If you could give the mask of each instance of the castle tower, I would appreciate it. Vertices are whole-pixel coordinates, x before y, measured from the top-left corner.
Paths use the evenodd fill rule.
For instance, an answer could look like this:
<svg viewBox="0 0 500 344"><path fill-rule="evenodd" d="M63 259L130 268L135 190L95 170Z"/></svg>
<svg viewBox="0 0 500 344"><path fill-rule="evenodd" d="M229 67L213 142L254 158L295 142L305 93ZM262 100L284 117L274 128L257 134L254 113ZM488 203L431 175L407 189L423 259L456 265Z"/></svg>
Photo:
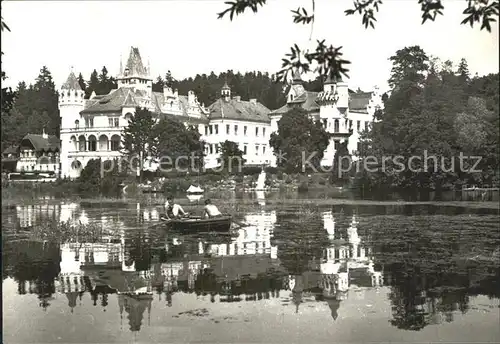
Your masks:
<svg viewBox="0 0 500 344"><path fill-rule="evenodd" d="M84 108L85 101L84 99L85 93L80 86L77 78L72 69L65 83L61 87L59 94L58 104L60 112L61 122L60 138L61 142L60 163L61 161L61 177L70 177L71 162L69 158L69 152L76 149L74 141L71 140L71 136L75 134L70 131L79 128L81 119L80 117L80 113Z"/></svg>
<svg viewBox="0 0 500 344"><path fill-rule="evenodd" d="M151 98L152 86L153 81L150 75L150 71L148 69L143 63L138 47L131 47L130 53L126 64L125 65L124 69L120 68L122 70L121 75L117 76L118 88L123 87L127 87L132 88L135 90L143 91L147 91Z"/></svg>
<svg viewBox="0 0 500 344"><path fill-rule="evenodd" d="M231 90L227 83L227 80L226 80L221 90L221 98L225 101L229 101L231 98Z"/></svg>

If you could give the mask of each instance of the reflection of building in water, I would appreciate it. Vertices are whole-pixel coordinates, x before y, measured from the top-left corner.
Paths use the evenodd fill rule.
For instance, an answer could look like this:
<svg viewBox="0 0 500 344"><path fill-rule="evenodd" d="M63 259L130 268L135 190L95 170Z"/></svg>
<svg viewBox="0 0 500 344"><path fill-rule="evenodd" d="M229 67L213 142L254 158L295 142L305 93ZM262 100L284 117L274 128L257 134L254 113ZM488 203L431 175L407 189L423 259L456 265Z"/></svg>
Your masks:
<svg viewBox="0 0 500 344"><path fill-rule="evenodd" d="M118 214L114 216L105 215L90 217L84 209L77 203L63 203L59 204L49 204L27 205L22 205L16 206L16 211L17 221L19 221L21 228L25 228L46 223L47 221L68 222L73 225L80 224L78 223L86 224L97 221L105 228L112 226L124 226L123 221L118 221L119 219ZM153 209L149 211L148 216L153 220L158 217L156 210Z"/></svg>
<svg viewBox="0 0 500 344"><path fill-rule="evenodd" d="M148 208L143 208L140 203L137 203L136 206L137 215L141 221L147 221L145 222L152 221L158 221L160 216L160 213L156 207Z"/></svg>
<svg viewBox="0 0 500 344"><path fill-rule="evenodd" d="M370 248L363 244L358 234L356 215L353 215L348 227L343 233L335 233L342 230L337 225L331 212L323 213L324 228L327 232L331 245L325 249L318 271L307 271L300 275L289 276L286 282L288 290L292 291L292 299L298 313L300 305L308 295L314 295L316 300L325 300L329 305L333 320L337 319L341 301L347 299L351 284L361 287L376 287L383 284L383 276L381 272L375 271Z"/></svg>
<svg viewBox="0 0 500 344"><path fill-rule="evenodd" d="M272 232L276 221L276 211L267 212L263 211L259 213L248 214L245 217L243 222L249 225L239 229L237 238L230 244L209 245L207 254L208 253L219 256L247 255L258 254L270 255L272 259L277 259L277 246L271 245Z"/></svg>
<svg viewBox="0 0 500 344"><path fill-rule="evenodd" d="M152 297L145 297L123 294L118 295L118 300L120 315L121 322L123 322L123 313L124 309L127 314L127 317L130 331L140 331L144 315L145 310L147 309L148 315L148 327L150 324L150 318L152 301Z"/></svg>

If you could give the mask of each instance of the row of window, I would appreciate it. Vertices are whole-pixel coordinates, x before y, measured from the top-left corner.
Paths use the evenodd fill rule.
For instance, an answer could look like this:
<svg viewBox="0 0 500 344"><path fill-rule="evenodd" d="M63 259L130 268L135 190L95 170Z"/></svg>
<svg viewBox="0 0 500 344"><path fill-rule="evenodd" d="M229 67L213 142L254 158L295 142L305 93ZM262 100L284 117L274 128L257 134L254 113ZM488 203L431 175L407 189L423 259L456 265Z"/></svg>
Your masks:
<svg viewBox="0 0 500 344"><path fill-rule="evenodd" d="M205 136L214 134L217 135L219 134L219 126L220 125L217 124L213 125L206 125L205 128ZM261 134L264 138L266 135L266 128L264 127L255 127L255 137L259 137ZM234 124L233 128L233 132L235 136L237 136L239 132L239 130L238 132L239 126ZM231 125L227 124L226 127L226 135L230 135L231 133ZM248 135L248 128L247 126L243 126L243 135L246 136Z"/></svg>
<svg viewBox="0 0 500 344"><path fill-rule="evenodd" d="M49 152L40 154L36 154L36 152L31 150L20 151L20 157L28 158L29 157L54 157L58 154L57 153Z"/></svg>
<svg viewBox="0 0 500 344"><path fill-rule="evenodd" d="M334 132L339 132L340 130L340 121L337 119L333 120ZM327 120L329 119L322 119L322 124L325 129L331 127L332 123ZM346 129L348 127L350 131L351 130L353 125L353 120L350 120L346 119L345 121L345 125ZM359 133L361 130L362 121L358 120L356 124L356 129ZM369 121L364 121L364 130L369 130Z"/></svg>
<svg viewBox="0 0 500 344"><path fill-rule="evenodd" d="M208 154L215 154L220 152L220 145L218 144L207 144L205 148L205 153ZM254 152L256 156L261 155L265 155L266 153L266 145L260 145L256 144ZM244 144L242 150L244 155L248 154L248 145Z"/></svg>
<svg viewBox="0 0 500 344"><path fill-rule="evenodd" d="M119 118L117 117L109 117L108 120L108 126L111 127L119 127ZM85 120L85 127L88 128L93 128L94 126L94 118L92 117L86 117ZM79 129L79 120L75 120L75 128L78 129Z"/></svg>

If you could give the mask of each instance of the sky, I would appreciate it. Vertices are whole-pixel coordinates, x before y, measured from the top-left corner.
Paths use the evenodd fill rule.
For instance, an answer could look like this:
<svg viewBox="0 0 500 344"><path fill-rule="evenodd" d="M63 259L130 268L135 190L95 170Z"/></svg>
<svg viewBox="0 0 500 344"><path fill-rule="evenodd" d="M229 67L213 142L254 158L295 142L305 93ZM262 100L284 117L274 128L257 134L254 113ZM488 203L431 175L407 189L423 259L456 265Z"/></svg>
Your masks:
<svg viewBox="0 0 500 344"><path fill-rule="evenodd" d="M125 61L129 54L131 46L138 47L146 65L149 59L153 78L170 70L175 78L180 79L213 71L217 74L230 69L236 72L257 71L275 73L281 68L281 60L295 42L302 47L312 47L317 39L325 39L328 44L343 47L344 57L351 61L349 87L369 91L375 86L386 91L391 65L388 58L404 46L420 45L427 54L458 63L462 57L467 59L471 73L482 75L499 72L498 23L494 25L491 33L460 24L467 1L446 0L444 14L432 22L421 25L421 12L417 0L385 0L378 13L375 29L365 29L359 15L345 17L344 10L352 7L352 1L336 0L316 0L316 17L312 35L310 27L293 23L291 10L301 6L311 9L311 2L304 0L271 0L256 14L247 11L231 22L229 18L217 19L217 14L227 7L222 0L161 0L153 1L2 1L2 16L11 30L2 32L2 68L9 78L4 84L15 87L19 81L33 82L42 66L46 65L52 73L58 88L65 81L72 67L87 80L93 70L106 66L111 76L119 73L120 57Z"/></svg>

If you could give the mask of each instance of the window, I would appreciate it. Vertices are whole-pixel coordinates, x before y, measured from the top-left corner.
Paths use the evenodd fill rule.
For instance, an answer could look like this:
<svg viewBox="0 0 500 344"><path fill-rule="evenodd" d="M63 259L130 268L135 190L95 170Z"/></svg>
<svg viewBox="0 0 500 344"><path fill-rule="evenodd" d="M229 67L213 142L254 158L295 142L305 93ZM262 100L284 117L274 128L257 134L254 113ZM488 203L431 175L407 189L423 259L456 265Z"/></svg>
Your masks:
<svg viewBox="0 0 500 344"><path fill-rule="evenodd" d="M113 125L113 118L108 118L108 123L109 127L112 127Z"/></svg>
<svg viewBox="0 0 500 344"><path fill-rule="evenodd" d="M234 125L234 134L237 135L238 135L238 125Z"/></svg>
<svg viewBox="0 0 500 344"><path fill-rule="evenodd" d="M323 127L326 128L327 128L327 123L328 123L327 119L323 119Z"/></svg>
<svg viewBox="0 0 500 344"><path fill-rule="evenodd" d="M340 141L336 140L334 142L334 147L336 151L338 150L340 145Z"/></svg>
<svg viewBox="0 0 500 344"><path fill-rule="evenodd" d="M263 128L262 133L263 131L263 135L265 138L266 132L266 128Z"/></svg>
<svg viewBox="0 0 500 344"><path fill-rule="evenodd" d="M351 120L349 120L349 129L352 129L353 121Z"/></svg>
<svg viewBox="0 0 500 344"><path fill-rule="evenodd" d="M75 120L75 128L78 129L79 129L79 120Z"/></svg>
<svg viewBox="0 0 500 344"><path fill-rule="evenodd" d="M214 125L215 131L216 136L218 133L218 125L216 125L218 124Z"/></svg>
<svg viewBox="0 0 500 344"><path fill-rule="evenodd" d="M213 125L210 125L209 128L209 132L211 136L213 133Z"/></svg>
<svg viewBox="0 0 500 344"><path fill-rule="evenodd" d="M119 127L119 118L114 118L114 127Z"/></svg>
<svg viewBox="0 0 500 344"><path fill-rule="evenodd" d="M256 127L255 130L255 134L257 138L259 135L259 127Z"/></svg>
<svg viewBox="0 0 500 344"><path fill-rule="evenodd" d="M259 145L255 145L255 155L259 155Z"/></svg>
<svg viewBox="0 0 500 344"><path fill-rule="evenodd" d="M266 150L266 146L262 146L262 150L263 156L265 154Z"/></svg>
<svg viewBox="0 0 500 344"><path fill-rule="evenodd" d="M247 154L247 145L244 145L243 150L243 154Z"/></svg>
<svg viewBox="0 0 500 344"><path fill-rule="evenodd" d="M230 124L226 125L226 134L229 135L230 133L230 125L228 125Z"/></svg>
<svg viewBox="0 0 500 344"><path fill-rule="evenodd" d="M244 126L244 136L248 135L247 134L247 126Z"/></svg>
<svg viewBox="0 0 500 344"><path fill-rule="evenodd" d="M209 145L209 154L213 154L213 145Z"/></svg>
<svg viewBox="0 0 500 344"><path fill-rule="evenodd" d="M359 132L360 131L361 121L358 120L357 123L357 131Z"/></svg>
<svg viewBox="0 0 500 344"><path fill-rule="evenodd" d="M209 135L208 134L208 127L209 126L205 125L205 136Z"/></svg>
<svg viewBox="0 0 500 344"><path fill-rule="evenodd" d="M93 117L88 117L85 119L86 127L89 128L93 128L94 124Z"/></svg>
<svg viewBox="0 0 500 344"><path fill-rule="evenodd" d="M334 132L339 132L339 121L340 120L336 119L334 121Z"/></svg>
<svg viewBox="0 0 500 344"><path fill-rule="evenodd" d="M365 123L365 130L368 131L368 127L369 123L367 120Z"/></svg>

